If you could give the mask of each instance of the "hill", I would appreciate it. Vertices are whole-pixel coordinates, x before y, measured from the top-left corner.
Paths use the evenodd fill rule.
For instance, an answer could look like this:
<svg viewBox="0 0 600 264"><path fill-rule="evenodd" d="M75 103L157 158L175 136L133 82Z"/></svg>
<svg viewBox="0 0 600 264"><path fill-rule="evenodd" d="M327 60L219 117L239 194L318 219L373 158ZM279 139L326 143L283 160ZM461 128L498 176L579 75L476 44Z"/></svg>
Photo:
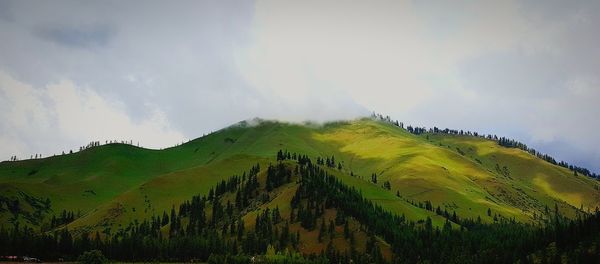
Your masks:
<svg viewBox="0 0 600 264"><path fill-rule="evenodd" d="M340 220L337 216L349 210L343 200L320 209L316 204L323 203L305 192L301 203L319 212L319 222L308 228L306 223L291 221L290 216L299 213L294 206L294 197L298 196L305 178L298 168L301 155L334 179L345 188L351 188L374 206L412 226L459 229L469 226L469 220L485 224L512 222L524 225L545 225L551 222L557 211L567 219L577 219L584 215L590 215L600 204L600 185L598 181L547 161L522 149L501 146L498 141L479 136L431 132L415 133L389 122L365 118L358 120L323 124L292 124L272 121L242 122L178 146L162 150L151 150L124 144L110 144L93 147L75 153L39 159L0 163L0 225L8 229L16 225L31 227L48 234L66 229L75 235L96 233L104 239L131 230L131 223L179 214L185 227L194 221L181 205L195 196L206 202L207 217L212 217L216 200L223 205L236 203L235 195L244 181L238 179L251 175L249 168L259 167L255 174L259 185L246 200L247 204L233 208L227 218L215 220L213 227L234 223L239 219L250 229L255 229L263 214L276 208L286 225L290 233L298 233L301 237L291 249L307 254L330 250L328 243L341 253L351 246L348 237L332 235L331 240L318 239L324 224L335 221L331 232L341 234L345 224L351 230L360 252L370 252L374 243L380 246L383 259L392 260L397 240L384 235L358 215L349 215ZM281 164L290 173L289 180L268 187L273 178L268 168ZM216 199L215 191L233 178L238 181L233 191L223 192ZM169 236L173 229L172 221L159 228L162 234ZM262 247L253 253L264 253ZM370 240L371 248L364 246Z"/></svg>

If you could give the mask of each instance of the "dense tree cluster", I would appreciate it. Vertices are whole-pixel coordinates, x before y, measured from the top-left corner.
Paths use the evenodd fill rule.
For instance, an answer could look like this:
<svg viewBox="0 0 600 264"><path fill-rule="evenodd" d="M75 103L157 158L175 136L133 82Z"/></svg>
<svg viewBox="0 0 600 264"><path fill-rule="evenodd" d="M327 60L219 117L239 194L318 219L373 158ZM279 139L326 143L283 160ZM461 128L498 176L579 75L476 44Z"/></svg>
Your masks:
<svg viewBox="0 0 600 264"><path fill-rule="evenodd" d="M0 244L0 255L35 255L47 260L54 260L61 258L72 260L84 252L93 249L98 249L111 259L131 261L149 261L153 260L180 261L196 259L207 260L211 254L225 255L230 254L237 255L241 250L264 244L256 242L255 235L246 233L244 224L240 217L238 208L245 208L257 194L259 186L257 176L261 167L257 164L251 168L248 174L244 173L241 177L235 175L211 188L209 196L195 196L179 205L179 211L172 208L170 214L163 212L162 217L154 216L141 222L135 220L124 229L120 229L115 233L102 236L98 233L91 235L87 233L73 234L66 228L49 233L38 234L32 228L20 228L17 223L10 231L2 228L0 232L1 243L10 242L10 244ZM235 192L238 199L235 205L229 202L223 206L219 197L225 194ZM72 221L73 213L64 211L62 215L54 220L57 224ZM266 246L249 251L248 254L264 253ZM281 217L275 212L275 222L281 222Z"/></svg>
<svg viewBox="0 0 600 264"><path fill-rule="evenodd" d="M413 127L409 125L406 129L407 131L413 134L418 135L422 134L427 133L427 130L423 127Z"/></svg>
<svg viewBox="0 0 600 264"><path fill-rule="evenodd" d="M294 161L296 158L296 154L294 153L293 155L289 152L287 150L283 151L284 150L279 150L277 154L277 161L283 161L281 160L292 159L293 157Z"/></svg>
<svg viewBox="0 0 600 264"><path fill-rule="evenodd" d="M71 211L69 211L63 210L59 217L57 217L53 215L50 222L50 228L53 229L57 227L65 225L71 222L75 219L75 214Z"/></svg>
<svg viewBox="0 0 600 264"><path fill-rule="evenodd" d="M280 162L275 166L269 165L267 169L266 182L266 191L270 191L282 185L282 184L291 182L292 171L288 168L284 164Z"/></svg>
<svg viewBox="0 0 600 264"><path fill-rule="evenodd" d="M291 205L292 209L290 218L292 223L299 222L304 229L311 230L319 228L318 242L323 242L326 235L331 239L335 234L335 226L344 224L344 236L353 246L354 234L348 229L348 220L345 215L353 215L355 211L349 207L360 205L350 196L345 196L345 192L335 193L340 187L345 191L351 192L360 196L360 194L337 181L328 181L336 178L332 176L322 167L309 163L305 166L301 166L299 170L301 178L300 185L291 201ZM380 263L385 262L377 243L367 244L367 252L362 253L358 252L353 247L350 251L340 252L332 246L330 241L324 253L326 258L333 263L349 263L350 258L357 263ZM335 221L330 221L328 225L323 217L324 211L329 208L333 208L339 210ZM330 197L333 193L337 197Z"/></svg>
<svg viewBox="0 0 600 264"><path fill-rule="evenodd" d="M310 161L307 155L299 155L295 153L291 153L286 150L279 150L277 154L277 161L291 160L298 161L300 165L304 165ZM342 163L338 161L336 164L336 159L334 155L324 157L316 157L316 165L326 166L330 168L337 168L340 170L343 168Z"/></svg>
<svg viewBox="0 0 600 264"><path fill-rule="evenodd" d="M341 167L341 163L337 163L337 167L336 165L336 161L334 155L330 156L332 157L324 157L326 158L317 157L316 161L318 165L326 166L332 168Z"/></svg>
<svg viewBox="0 0 600 264"><path fill-rule="evenodd" d="M556 208L553 222L543 227L519 223L513 220L500 218L493 224L484 224L479 220L459 219L454 211L451 215L438 209L439 214L449 219L442 229L434 228L431 218L415 223L406 221L403 217L391 214L363 197L360 192L343 184L335 177L318 167L310 165L300 169L302 178L300 187L291 205L299 204L299 200L305 199L308 209L303 209L308 220L300 219L313 227L323 208L336 207L346 215L351 215L365 226L369 232L380 236L390 243L396 259L409 262L420 262L426 260L438 263L445 263L460 259L465 263L507 263L520 260L526 263L532 262L531 252L544 251L550 244L555 243L560 246L555 255L566 255L575 259L589 259L600 254L600 251L584 251L576 248L583 244L590 246L598 242L600 231L600 213L597 209L594 214L581 213L576 220L570 220L561 216ZM430 202L424 206L431 211L433 207ZM461 227L453 229L450 220Z"/></svg>
<svg viewBox="0 0 600 264"><path fill-rule="evenodd" d="M393 263L416 262L447 263L458 260L463 263L528 263L542 259L550 262L565 258L577 262L590 262L600 256L600 210L590 213L581 212L574 220L562 217L557 206L553 212L547 211L543 225L522 224L510 219L498 218L491 224L482 223L481 219L463 219L440 208L436 208L428 201L418 203L419 207L429 210L446 219L442 227L435 227L430 217L414 222L406 220L405 216L393 214L363 197L360 191L346 185L330 173L334 168L312 163L306 155L286 155L275 165L269 165L266 173L272 190L294 178L299 184L292 199L289 217L282 216L278 207L256 211L254 227L250 229L241 218L262 201L262 197L269 194L267 185L261 188L257 178L261 167L257 164L241 176L235 175L211 188L208 195L198 195L173 207L170 212L141 221L137 220L111 234L72 232L65 228L39 233L30 228L20 228L18 223L11 229L0 228L0 255L32 255L47 260L74 260L83 253L99 250L110 259L125 261L185 261L198 260L213 263L249 263L250 259L265 263L351 263L385 263L378 236L391 245ZM300 231L290 232L290 225L298 225L307 230L318 230L318 242L328 244L320 255L304 256L285 252L296 252L301 242ZM361 230L367 234L365 252L358 252L355 231L349 228L349 219L361 225ZM333 239L341 235L336 233L336 226L343 226L343 235L351 247L341 252L333 244ZM335 219L325 220L324 211L334 209L336 213ZM65 211L57 222L71 219L72 213ZM493 215L488 209L488 217Z"/></svg>
<svg viewBox="0 0 600 264"><path fill-rule="evenodd" d="M36 197L19 190L15 196L8 193L0 193L0 212L6 212L11 214L8 220L10 223L14 223L21 219L34 225L38 225L42 223L45 215L52 211L51 208L51 202L49 198ZM33 169L28 175L33 175L38 171ZM46 226L42 226L42 229L46 229Z"/></svg>

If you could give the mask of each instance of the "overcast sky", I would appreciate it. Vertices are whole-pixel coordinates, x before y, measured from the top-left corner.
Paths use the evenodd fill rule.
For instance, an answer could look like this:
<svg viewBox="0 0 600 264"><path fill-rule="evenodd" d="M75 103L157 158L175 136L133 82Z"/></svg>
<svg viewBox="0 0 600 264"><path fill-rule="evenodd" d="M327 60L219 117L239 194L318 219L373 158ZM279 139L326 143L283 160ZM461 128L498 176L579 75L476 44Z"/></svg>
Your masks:
<svg viewBox="0 0 600 264"><path fill-rule="evenodd" d="M149 147L163 147L194 138L241 120L257 117L294 121L348 119L376 111L411 124L472 130L515 138L561 159L600 171L600 1L353 1L167 1L153 3L146 1L0 1L0 159L7 159L14 154L24 159L37 152L46 155L77 148L92 140L129 139Z"/></svg>

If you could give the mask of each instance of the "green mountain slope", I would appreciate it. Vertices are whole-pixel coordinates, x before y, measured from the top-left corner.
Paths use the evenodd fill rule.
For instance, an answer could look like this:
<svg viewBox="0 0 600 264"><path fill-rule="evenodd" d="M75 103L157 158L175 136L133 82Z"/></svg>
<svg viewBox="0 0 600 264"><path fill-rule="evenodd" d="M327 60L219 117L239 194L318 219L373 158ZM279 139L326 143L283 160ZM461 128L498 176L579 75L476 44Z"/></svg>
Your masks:
<svg viewBox="0 0 600 264"><path fill-rule="evenodd" d="M0 194L2 198L0 213L0 225L9 226L16 222L32 226L47 226L53 214L57 216L64 210L75 212L75 220L69 224L71 229L113 230L135 219L143 219L169 212L171 208L194 195L205 194L217 183L258 163L263 167L275 162L274 155L279 150L305 154L312 158L334 156L341 169L332 169L332 173L346 184L361 190L364 196L389 211L415 221L422 220L428 216L432 217L435 225L442 226L445 218L418 206L428 201L436 208L467 218L480 218L485 222L493 222L493 215L525 222L535 221L545 210L557 204L566 215L574 216L578 209L593 209L600 205L600 194L598 182L585 176L576 176L569 170L546 162L521 150L499 146L493 141L476 137L441 134L414 135L394 125L369 119L320 125L304 125L262 121L254 125L244 122L178 146L163 150L150 150L122 144L112 144L95 147L76 153L42 159L0 163ZM377 174L377 184L371 182L372 173ZM382 188L385 181L390 183L390 190ZM282 197L281 206L287 202Z"/></svg>

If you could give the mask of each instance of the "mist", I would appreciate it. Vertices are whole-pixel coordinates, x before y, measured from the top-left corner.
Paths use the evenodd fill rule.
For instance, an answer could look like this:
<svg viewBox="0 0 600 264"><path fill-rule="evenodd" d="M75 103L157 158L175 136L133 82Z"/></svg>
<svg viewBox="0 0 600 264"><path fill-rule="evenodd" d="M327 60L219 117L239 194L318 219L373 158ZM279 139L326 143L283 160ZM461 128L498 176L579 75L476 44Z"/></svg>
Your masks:
<svg viewBox="0 0 600 264"><path fill-rule="evenodd" d="M7 159L14 155L24 159L35 153L49 155L78 147L97 140L132 140L153 149L167 147L254 117L292 122L346 120L378 112L409 124L455 128L514 138L559 159L600 171L599 102L600 96L600 38L595 30L600 22L600 4L596 1L561 2L491 1L439 3L404 1L378 1L369 3L333 1L282 2L278 1L185 1L170 3L142 1L86 3L75 1L36 2L32 1L0 1L0 132L0 158Z"/></svg>

